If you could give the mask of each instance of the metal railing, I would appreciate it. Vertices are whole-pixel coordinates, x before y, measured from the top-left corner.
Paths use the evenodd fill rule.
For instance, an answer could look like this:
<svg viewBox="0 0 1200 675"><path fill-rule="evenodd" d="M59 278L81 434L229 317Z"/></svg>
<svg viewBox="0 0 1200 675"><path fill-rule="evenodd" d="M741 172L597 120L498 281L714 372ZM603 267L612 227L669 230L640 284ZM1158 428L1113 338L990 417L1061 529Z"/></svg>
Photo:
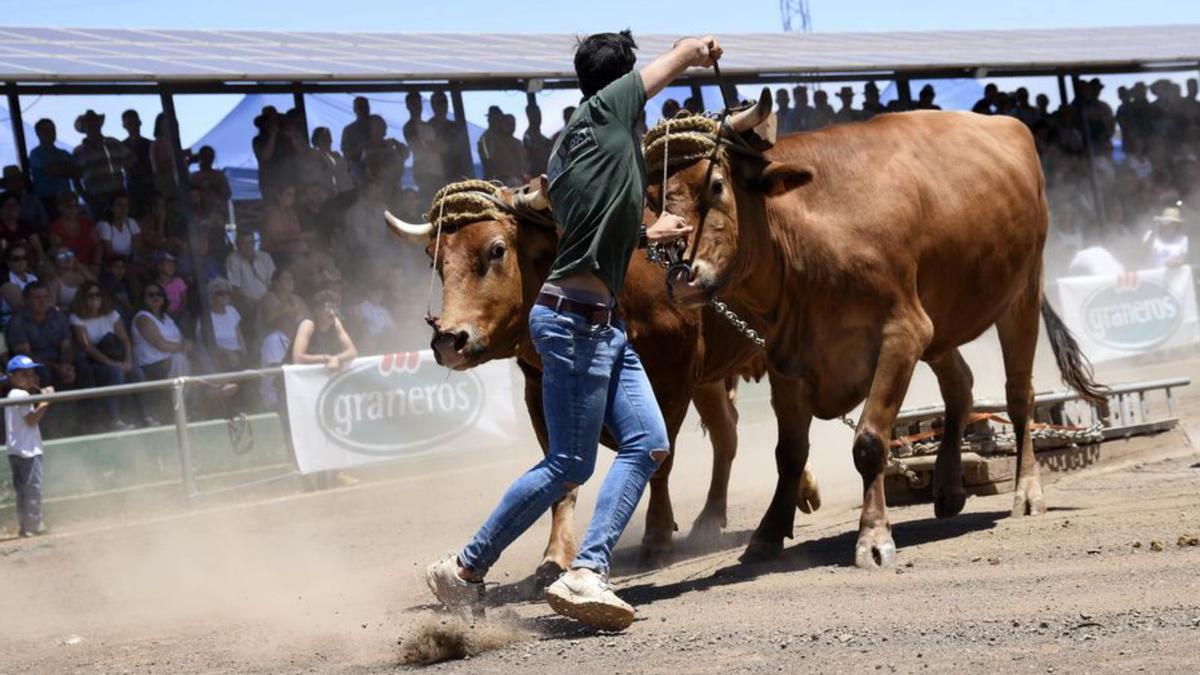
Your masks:
<svg viewBox="0 0 1200 675"><path fill-rule="evenodd" d="M189 384L216 385L259 379L270 376L283 376L283 367L275 367L198 376L184 376L168 379L64 391L18 398L0 398L0 409L15 405L35 404L40 402L59 403L164 391L172 391L173 417L181 470L181 481L185 497L189 500L202 496L197 484L191 445L187 432L188 422L185 391Z"/></svg>

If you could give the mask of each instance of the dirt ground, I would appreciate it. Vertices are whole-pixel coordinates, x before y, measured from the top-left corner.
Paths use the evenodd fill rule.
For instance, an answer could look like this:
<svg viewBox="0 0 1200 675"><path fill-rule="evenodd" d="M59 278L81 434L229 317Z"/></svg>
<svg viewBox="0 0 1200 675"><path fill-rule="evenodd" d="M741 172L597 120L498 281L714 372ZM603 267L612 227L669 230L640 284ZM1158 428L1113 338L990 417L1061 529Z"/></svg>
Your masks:
<svg viewBox="0 0 1200 675"><path fill-rule="evenodd" d="M819 671L1198 672L1200 661L1200 547L1186 545L1186 535L1200 535L1200 455L1188 441L1200 428L1200 387L1180 391L1181 428L1142 443L1147 451L1136 460L1071 474L1047 488L1048 515L1013 520L1010 495L971 498L958 518L935 521L929 504L891 509L900 562L895 569L868 573L851 566L859 485L849 457L849 433L834 423L815 424L813 460L826 502L819 514L797 517L795 536L778 561L742 566L736 560L774 489L774 429L763 386L750 386L742 393L741 454L735 464L728 531L714 550L688 550L683 540L707 489L708 444L692 419L684 426L672 489L680 528L677 561L663 570L639 571L634 564L641 526L631 527L622 541L614 576L619 592L638 607L639 620L622 635L597 634L554 616L542 602L521 600L549 529L545 519L507 552L492 574L491 596L507 599L464 634L473 657L428 667L435 672L696 673ZM418 572L429 560L463 543L514 476L534 460L532 440L526 448L464 451L441 458L415 460L387 478L371 476L352 488L194 509L188 513L117 522L93 517L53 523L54 533L41 539L0 541L0 673L383 672L400 669L404 651L421 648L438 629L456 639L457 619L434 613ZM1200 377L1200 361L1103 372L1109 382L1185 374ZM994 358L976 353L977 397L1003 392ZM929 373L922 372L906 406L936 401ZM595 486L585 486L575 525L583 533ZM1037 384L1044 389L1058 384L1041 370Z"/></svg>

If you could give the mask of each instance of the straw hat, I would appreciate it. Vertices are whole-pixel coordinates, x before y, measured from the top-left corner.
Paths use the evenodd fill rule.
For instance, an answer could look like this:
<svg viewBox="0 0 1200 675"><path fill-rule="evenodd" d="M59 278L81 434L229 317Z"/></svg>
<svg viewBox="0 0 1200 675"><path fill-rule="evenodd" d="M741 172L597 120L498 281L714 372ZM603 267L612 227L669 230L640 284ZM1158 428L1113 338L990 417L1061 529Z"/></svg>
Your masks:
<svg viewBox="0 0 1200 675"><path fill-rule="evenodd" d="M105 119L105 115L96 113L93 109L89 109L84 113L76 118L74 125L76 131L80 133L85 133L86 125L90 120L98 120L101 125L103 125Z"/></svg>
<svg viewBox="0 0 1200 675"><path fill-rule="evenodd" d="M1165 207L1161 213L1154 217L1154 221L1159 224L1180 223L1184 222L1181 209L1179 204Z"/></svg>

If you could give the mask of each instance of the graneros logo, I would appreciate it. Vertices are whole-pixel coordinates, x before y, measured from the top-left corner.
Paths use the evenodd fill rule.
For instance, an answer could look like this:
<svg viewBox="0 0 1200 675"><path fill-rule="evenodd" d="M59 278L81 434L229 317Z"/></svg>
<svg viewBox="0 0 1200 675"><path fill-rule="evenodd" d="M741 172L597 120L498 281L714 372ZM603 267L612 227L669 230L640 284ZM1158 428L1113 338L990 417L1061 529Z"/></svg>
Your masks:
<svg viewBox="0 0 1200 675"><path fill-rule="evenodd" d="M1169 288L1156 280L1140 279L1136 273L1121 275L1115 285L1095 290L1084 302L1081 309L1084 327L1094 340L1116 349L1139 351L1154 347L1170 338L1182 321L1182 300Z"/></svg>
<svg viewBox="0 0 1200 675"><path fill-rule="evenodd" d="M401 456L451 438L469 429L479 417L483 409L484 387L479 377L471 371L451 374L417 352L384 355L378 362L355 366L335 376L324 386L317 400L318 424L328 438L350 451L372 456Z"/></svg>

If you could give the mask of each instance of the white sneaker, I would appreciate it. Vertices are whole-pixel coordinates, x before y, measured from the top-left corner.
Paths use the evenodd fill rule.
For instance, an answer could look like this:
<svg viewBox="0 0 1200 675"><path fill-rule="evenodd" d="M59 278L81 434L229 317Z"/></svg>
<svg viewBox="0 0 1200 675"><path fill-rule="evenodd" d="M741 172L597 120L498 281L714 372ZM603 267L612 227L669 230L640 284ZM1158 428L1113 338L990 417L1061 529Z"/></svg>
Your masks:
<svg viewBox="0 0 1200 675"><path fill-rule="evenodd" d="M439 602L448 609L464 607L477 607L482 605L485 584L481 581L468 581L461 578L458 574L459 565L457 552L452 552L427 567L425 576L428 587Z"/></svg>
<svg viewBox="0 0 1200 675"><path fill-rule="evenodd" d="M565 573L546 589L546 597L549 604L556 613L576 620L593 627L610 631L621 631L630 626L635 617L635 609L616 595L610 587L606 578L590 569L576 568Z"/></svg>

